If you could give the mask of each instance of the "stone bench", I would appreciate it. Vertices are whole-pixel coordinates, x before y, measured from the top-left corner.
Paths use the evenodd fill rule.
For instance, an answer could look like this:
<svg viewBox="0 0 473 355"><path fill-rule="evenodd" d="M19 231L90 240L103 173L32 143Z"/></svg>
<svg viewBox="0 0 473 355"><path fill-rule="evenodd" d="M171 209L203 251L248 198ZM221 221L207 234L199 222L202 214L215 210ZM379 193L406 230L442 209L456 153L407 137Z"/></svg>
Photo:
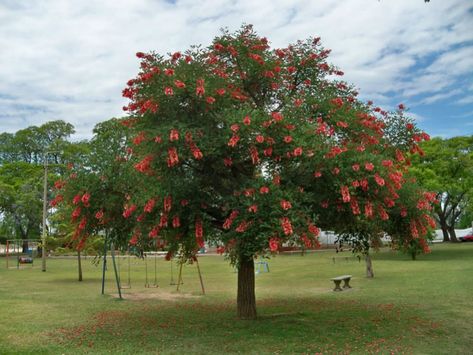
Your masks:
<svg viewBox="0 0 473 355"><path fill-rule="evenodd" d="M350 278L351 280L352 275L343 275L337 277L331 278L335 285L334 291L343 291L341 287L340 288L341 281L344 281L343 289L347 289L352 287L349 284Z"/></svg>

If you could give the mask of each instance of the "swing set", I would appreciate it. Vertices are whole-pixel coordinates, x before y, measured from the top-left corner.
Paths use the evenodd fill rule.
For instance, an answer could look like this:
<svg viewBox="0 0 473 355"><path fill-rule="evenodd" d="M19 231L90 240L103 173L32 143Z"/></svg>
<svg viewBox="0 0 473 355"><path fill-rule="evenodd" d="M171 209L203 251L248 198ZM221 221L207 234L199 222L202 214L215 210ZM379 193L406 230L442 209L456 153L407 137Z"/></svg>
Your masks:
<svg viewBox="0 0 473 355"><path fill-rule="evenodd" d="M38 255L38 249L41 244L41 239L15 239L13 240L7 240L6 245L6 268L14 268L18 269L22 268L26 265L34 266L34 260ZM13 257L14 266L11 262L10 257Z"/></svg>
<svg viewBox="0 0 473 355"><path fill-rule="evenodd" d="M104 294L105 288L105 275L107 268L107 258L108 248L109 248L112 260L117 288L120 299L123 299L121 289L131 289L131 260L134 256L129 249L122 254L120 251L118 256L115 255L115 251L114 242L106 240L104 244L102 283L102 294ZM145 268L145 288L157 288L159 287L157 279L158 270L157 263L158 256L164 255L166 253L154 251L142 252ZM174 280L173 261L171 261L171 278L170 285L177 285L176 291L178 291L183 282L182 273L183 275L183 263L179 263L179 270L177 284ZM196 265L203 295L205 295L205 290L202 276L199 264L196 255L191 263ZM154 269L154 276L151 280L151 268ZM148 268L148 262L152 263Z"/></svg>

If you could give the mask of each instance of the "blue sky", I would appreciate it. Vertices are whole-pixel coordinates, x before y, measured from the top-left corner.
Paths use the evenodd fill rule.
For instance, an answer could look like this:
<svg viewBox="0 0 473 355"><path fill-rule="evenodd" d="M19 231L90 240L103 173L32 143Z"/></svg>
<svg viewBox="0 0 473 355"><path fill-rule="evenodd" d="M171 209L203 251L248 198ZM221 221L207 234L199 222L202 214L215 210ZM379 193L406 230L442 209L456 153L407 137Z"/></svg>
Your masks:
<svg viewBox="0 0 473 355"><path fill-rule="evenodd" d="M235 31L243 23L252 23L260 34L269 38L275 48L312 36L321 36L324 47L332 49L331 62L346 72L345 79L359 88L361 97L389 110L403 102L420 127L432 135L447 137L473 133L473 0L431 0L428 4L421 0L259 0L200 0L117 0L83 1L41 0L22 2L11 0L0 0L0 132L13 132L31 125L39 125L50 120L63 119L75 125L77 139L90 137L94 125L103 120L123 115L121 108L126 101L120 95L126 81L138 72L138 63L134 52L155 50L162 53L184 50L193 44L208 44L223 26Z"/></svg>

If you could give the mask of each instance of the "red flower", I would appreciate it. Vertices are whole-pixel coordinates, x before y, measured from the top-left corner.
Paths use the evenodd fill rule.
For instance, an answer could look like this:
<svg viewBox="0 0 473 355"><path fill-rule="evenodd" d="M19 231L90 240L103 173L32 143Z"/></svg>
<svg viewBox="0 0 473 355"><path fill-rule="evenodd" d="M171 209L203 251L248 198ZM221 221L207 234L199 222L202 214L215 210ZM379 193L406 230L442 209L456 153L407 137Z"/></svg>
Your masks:
<svg viewBox="0 0 473 355"><path fill-rule="evenodd" d="M379 186L383 186L385 185L385 181L382 177L378 175L378 174L377 172L374 176L376 182Z"/></svg>
<svg viewBox="0 0 473 355"><path fill-rule="evenodd" d="M214 43L214 49L218 51L222 51L225 47L221 44L220 43L216 43L215 45Z"/></svg>
<svg viewBox="0 0 473 355"><path fill-rule="evenodd" d="M122 215L123 215L124 218L129 218L136 209L138 207L134 204L133 203L130 207L126 207L125 205L125 209Z"/></svg>
<svg viewBox="0 0 473 355"><path fill-rule="evenodd" d="M224 158L224 165L229 167L232 166L232 158L228 157L229 158Z"/></svg>
<svg viewBox="0 0 473 355"><path fill-rule="evenodd" d="M175 52L172 56L171 60L173 61L173 62L177 60L181 57L181 53L179 52Z"/></svg>
<svg viewBox="0 0 473 355"><path fill-rule="evenodd" d="M317 237L320 233L320 232L319 228L314 225L311 223L309 223L308 230L314 237Z"/></svg>
<svg viewBox="0 0 473 355"><path fill-rule="evenodd" d="M233 210L230 215L225 221L223 225L224 230L225 229L229 229L231 226L235 218L238 216L239 212L237 210Z"/></svg>
<svg viewBox="0 0 473 355"><path fill-rule="evenodd" d="M179 80L175 80L174 83L175 86L179 88L184 88L186 87L185 83Z"/></svg>
<svg viewBox="0 0 473 355"><path fill-rule="evenodd" d="M260 161L257 149L253 146L248 150L250 150L250 154L252 161L253 164L257 164Z"/></svg>
<svg viewBox="0 0 473 355"><path fill-rule="evenodd" d="M374 165L373 164L368 162L369 163L365 163L365 169L368 171L372 171L374 169Z"/></svg>
<svg viewBox="0 0 473 355"><path fill-rule="evenodd" d="M170 211L172 207L172 196L169 195L169 196L164 197L163 202L163 209L165 213L171 212Z"/></svg>
<svg viewBox="0 0 473 355"><path fill-rule="evenodd" d="M171 167L177 164L178 164L179 160L176 148L174 147L170 147L168 150L168 162L167 160L168 167Z"/></svg>
<svg viewBox="0 0 473 355"><path fill-rule="evenodd" d="M280 220L283 231L285 235L289 235L293 234L293 231L291 221L286 217L282 217Z"/></svg>
<svg viewBox="0 0 473 355"><path fill-rule="evenodd" d="M87 192L83 194L81 200L84 205L88 205L90 198L91 194Z"/></svg>
<svg viewBox="0 0 473 355"><path fill-rule="evenodd" d="M172 141L180 140L179 139L179 134L178 130L174 129L173 128L170 132L169 140Z"/></svg>
<svg viewBox="0 0 473 355"><path fill-rule="evenodd" d="M144 212L151 213L155 205L156 201L154 198L152 198L147 201L144 207Z"/></svg>
<svg viewBox="0 0 473 355"><path fill-rule="evenodd" d="M264 141L264 136L260 135L257 135L256 137L256 141L259 143L263 143Z"/></svg>
<svg viewBox="0 0 473 355"><path fill-rule="evenodd" d="M224 88L220 88L216 90L216 93L221 96L223 96L225 94L226 90Z"/></svg>
<svg viewBox="0 0 473 355"><path fill-rule="evenodd" d="M285 210L287 210L291 208L292 208L292 206L290 202L286 200L281 200L280 203L281 207Z"/></svg>
<svg viewBox="0 0 473 355"><path fill-rule="evenodd" d="M172 87L166 87L164 91L165 95L170 96L172 96L174 93Z"/></svg>
<svg viewBox="0 0 473 355"><path fill-rule="evenodd" d="M405 108L405 107L402 103L398 105L399 110L404 110Z"/></svg>
<svg viewBox="0 0 473 355"><path fill-rule="evenodd" d="M213 104L216 100L214 97L210 96L206 97L206 102L209 104Z"/></svg>
<svg viewBox="0 0 473 355"><path fill-rule="evenodd" d="M272 252L276 252L279 248L279 242L278 238L270 238L269 243L269 247L271 251Z"/></svg>
<svg viewBox="0 0 473 355"><path fill-rule="evenodd" d="M254 204L252 205L248 208L249 213L250 212L255 213L258 211L258 206Z"/></svg>
<svg viewBox="0 0 473 355"><path fill-rule="evenodd" d="M133 138L133 143L134 145L138 145L142 143L146 138L145 139L145 134L142 130L137 136Z"/></svg>
<svg viewBox="0 0 473 355"><path fill-rule="evenodd" d="M240 139L240 137L236 135L233 135L229 141L228 144L228 146L233 147L235 147Z"/></svg>
<svg viewBox="0 0 473 355"><path fill-rule="evenodd" d="M195 225L195 233L196 241L199 247L202 248L204 247L203 232L202 220L200 218L196 218Z"/></svg>
<svg viewBox="0 0 473 355"><path fill-rule="evenodd" d="M220 253L220 255L224 253L225 251L225 247L221 246L218 246L216 250L219 255Z"/></svg>
<svg viewBox="0 0 473 355"><path fill-rule="evenodd" d="M341 186L341 193L343 202L350 202L351 199L349 189L347 186Z"/></svg>
<svg viewBox="0 0 473 355"><path fill-rule="evenodd" d="M294 156L301 156L303 152L303 151L302 147L299 147L295 148L293 152Z"/></svg>
<svg viewBox="0 0 473 355"><path fill-rule="evenodd" d="M168 226L168 215L166 214L162 214L160 218L159 225L160 228L164 228Z"/></svg>
<svg viewBox="0 0 473 355"><path fill-rule="evenodd" d="M280 176L278 175L276 175L274 176L272 181L274 185L280 185Z"/></svg>
<svg viewBox="0 0 473 355"><path fill-rule="evenodd" d="M189 201L185 199L184 199L180 201L181 206L185 207L186 206L189 204Z"/></svg>
<svg viewBox="0 0 473 355"><path fill-rule="evenodd" d="M251 118L249 116L245 116L243 120L244 125L250 125L251 123Z"/></svg>
<svg viewBox="0 0 473 355"><path fill-rule="evenodd" d="M231 131L235 133L239 131L238 130L240 129L240 126L237 124L232 124L230 127Z"/></svg>
<svg viewBox="0 0 473 355"><path fill-rule="evenodd" d="M78 228L81 230L85 229L87 221L86 217L85 216L83 217L82 218L79 224Z"/></svg>
<svg viewBox="0 0 473 355"><path fill-rule="evenodd" d="M143 160L133 166L138 171L142 173L145 173L149 171L150 170L150 166L152 159L153 159L151 155L147 155Z"/></svg>
<svg viewBox="0 0 473 355"><path fill-rule="evenodd" d="M81 201L82 195L80 194L78 194L74 196L73 201L72 201L74 205L76 205Z"/></svg>
<svg viewBox="0 0 473 355"><path fill-rule="evenodd" d="M170 76L174 75L174 69L170 68L168 68L164 70L165 75Z"/></svg>
<svg viewBox="0 0 473 355"><path fill-rule="evenodd" d="M393 162L390 160L383 160L382 163L382 165L386 167L390 167L393 166Z"/></svg>
<svg viewBox="0 0 473 355"><path fill-rule="evenodd" d="M368 201L365 205L365 215L366 217L370 217L373 216L373 207L372 203Z"/></svg>
<svg viewBox="0 0 473 355"><path fill-rule="evenodd" d="M314 175L315 178L318 178L322 176L322 173L319 171L315 171L313 175Z"/></svg>
<svg viewBox="0 0 473 355"><path fill-rule="evenodd" d="M136 55L137 58L141 58L145 57L145 54L142 52L137 52Z"/></svg>
<svg viewBox="0 0 473 355"><path fill-rule="evenodd" d="M203 158L203 155L199 148L195 147L194 146L194 150L193 148L192 151L193 155L196 160L199 160Z"/></svg>
<svg viewBox="0 0 473 355"><path fill-rule="evenodd" d="M275 122L279 122L282 121L283 117L281 113L277 112L272 112L271 115L273 119Z"/></svg>
<svg viewBox="0 0 473 355"><path fill-rule="evenodd" d="M259 189L260 193L261 194L265 194L269 193L269 188L265 186L263 186Z"/></svg>
<svg viewBox="0 0 473 355"><path fill-rule="evenodd" d="M202 97L205 93L205 89L203 85L203 79L199 79L201 80L201 85L198 85L196 88L196 95L200 97ZM199 83L199 80L198 81Z"/></svg>
<svg viewBox="0 0 473 355"><path fill-rule="evenodd" d="M350 204L352 211L353 215L360 215L361 213L358 203L356 200L357 199L351 199Z"/></svg>
<svg viewBox="0 0 473 355"><path fill-rule="evenodd" d="M244 233L250 225L251 224L246 221L242 221L235 229L236 232L240 233Z"/></svg>
<svg viewBox="0 0 473 355"><path fill-rule="evenodd" d="M263 154L266 156L271 156L273 151L273 148L271 147L267 147L269 148L264 149Z"/></svg>
<svg viewBox="0 0 473 355"><path fill-rule="evenodd" d="M284 138L284 142L287 143L293 142L291 141L293 140L292 136L285 136Z"/></svg>

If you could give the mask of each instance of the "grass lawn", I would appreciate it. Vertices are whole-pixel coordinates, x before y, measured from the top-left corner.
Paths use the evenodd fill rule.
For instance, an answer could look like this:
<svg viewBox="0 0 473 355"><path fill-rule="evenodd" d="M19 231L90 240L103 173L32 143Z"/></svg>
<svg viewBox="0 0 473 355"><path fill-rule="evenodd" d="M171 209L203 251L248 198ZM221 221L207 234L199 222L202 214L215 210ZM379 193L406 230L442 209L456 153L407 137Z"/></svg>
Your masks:
<svg viewBox="0 0 473 355"><path fill-rule="evenodd" d="M76 259L50 259L47 273L40 272L40 261L31 269L6 269L4 259L0 257L0 354L62 354L85 353L137 354L141 353L208 354L240 353L245 354L316 354L352 353L469 354L473 346L472 331L473 321L473 242L455 245L434 245L432 253L412 262L409 257L386 250L374 255L373 262L375 279L364 278L364 263L354 260L332 262L334 251L322 251L304 255L281 255L269 261L270 272L256 275L258 321L240 321L235 318L236 274L221 256L206 256L199 258L207 294L201 297L196 265L185 265L183 273L184 283L179 294L170 284L171 263L158 259L158 289L145 289L144 262L135 258L131 262L131 289L123 290L126 300L116 299L111 264L108 271L105 296L100 295L100 268L91 264L90 259L84 261L84 282L76 282ZM352 273L351 290L333 293L330 277ZM175 266L173 278L178 278Z"/></svg>

